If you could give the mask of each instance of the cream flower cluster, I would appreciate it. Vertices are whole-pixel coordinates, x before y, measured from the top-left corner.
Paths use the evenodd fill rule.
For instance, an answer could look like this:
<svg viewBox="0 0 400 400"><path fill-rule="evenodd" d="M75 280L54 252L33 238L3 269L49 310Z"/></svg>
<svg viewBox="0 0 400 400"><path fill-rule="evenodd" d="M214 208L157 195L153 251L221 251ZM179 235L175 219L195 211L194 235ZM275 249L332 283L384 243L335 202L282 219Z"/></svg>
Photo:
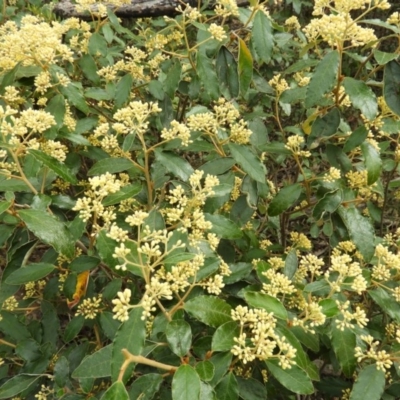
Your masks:
<svg viewBox="0 0 400 400"><path fill-rule="evenodd" d="M221 17L235 16L239 16L239 9L236 1L234 0L217 0L216 2L216 6L214 10L216 14L217 15Z"/></svg>
<svg viewBox="0 0 400 400"><path fill-rule="evenodd" d="M107 1L101 0L76 0L76 11L81 12L89 11L92 16L98 16L103 18L107 16L107 7L117 8L131 3L131 0L105 0Z"/></svg>
<svg viewBox="0 0 400 400"><path fill-rule="evenodd" d="M232 103L221 97L213 108L214 113L209 112L193 114L188 117L187 122L188 127L193 131L197 131L202 132L213 140L223 143L229 140L235 143L242 144L248 144L252 133L243 119L240 119L240 113Z"/></svg>
<svg viewBox="0 0 400 400"><path fill-rule="evenodd" d="M314 327L319 326L324 324L326 320L326 316L323 312L322 308L317 302L311 301L304 306L300 315L298 316L301 318L295 318L292 320L293 326L301 326L304 330L309 332L313 334L315 333Z"/></svg>
<svg viewBox="0 0 400 400"><path fill-rule="evenodd" d="M81 315L86 319L95 319L99 312L100 312L100 308L102 300L102 296L101 294L96 297L84 299L83 301L78 307L77 311L75 315Z"/></svg>
<svg viewBox="0 0 400 400"><path fill-rule="evenodd" d="M0 70L6 71L12 69L19 63L25 66L34 65L38 65L42 67L58 63L58 61L73 61L73 53L69 47L63 43L63 36L70 27L56 22L49 24L32 15L22 17L20 27L14 21L8 21L0 27Z"/></svg>
<svg viewBox="0 0 400 400"><path fill-rule="evenodd" d="M110 194L118 192L125 183L118 179L113 175L107 172L107 173L89 179L90 190L85 191L85 197L78 199L73 209L75 211L79 211L79 217L86 223L92 216L96 216L96 221L99 217L103 220L105 229L108 229L113 221L117 218L113 207L105 207L102 203L103 199ZM99 229L99 227L96 223L95 230Z"/></svg>
<svg viewBox="0 0 400 400"><path fill-rule="evenodd" d="M360 362L367 359L375 361L377 369L385 372L390 369L393 364L390 353L386 352L386 350L378 350L378 347L381 346L380 341L374 341L373 337L369 335L361 335L361 338L369 347L367 351L360 346L355 347L355 357L357 357L357 361Z"/></svg>
<svg viewBox="0 0 400 400"><path fill-rule="evenodd" d="M303 145L305 141L303 136L298 135L292 135L287 138L287 143L285 144L285 148L291 151L294 155L302 157L310 157L311 155L310 151L301 150L301 146Z"/></svg>
<svg viewBox="0 0 400 400"><path fill-rule="evenodd" d="M361 328L365 327L369 321L364 310L357 306L355 312L349 311L350 304L349 300L343 303L337 300L336 303L338 308L340 312L340 317L335 320L336 325L342 332L347 328L351 329L355 327L353 321Z"/></svg>
<svg viewBox="0 0 400 400"><path fill-rule="evenodd" d="M239 306L231 312L232 319L239 322L240 326L240 332L239 336L234 338L235 344L230 351L241 360L244 365L255 360L266 360L274 358L279 360L280 366L284 369L290 369L293 364L295 364L294 358L296 357L296 349L289 344L284 337L280 337L275 331L277 322L272 313L268 313L264 310L260 309L250 309L244 306Z"/></svg>
<svg viewBox="0 0 400 400"><path fill-rule="evenodd" d="M378 244L375 249L375 258L374 265L372 269L372 278L378 281L385 281L390 280L394 276L398 274L400 270L400 255L393 252L389 250L389 248L381 244ZM391 290L396 300L400 302L400 289L398 288L391 289Z"/></svg>

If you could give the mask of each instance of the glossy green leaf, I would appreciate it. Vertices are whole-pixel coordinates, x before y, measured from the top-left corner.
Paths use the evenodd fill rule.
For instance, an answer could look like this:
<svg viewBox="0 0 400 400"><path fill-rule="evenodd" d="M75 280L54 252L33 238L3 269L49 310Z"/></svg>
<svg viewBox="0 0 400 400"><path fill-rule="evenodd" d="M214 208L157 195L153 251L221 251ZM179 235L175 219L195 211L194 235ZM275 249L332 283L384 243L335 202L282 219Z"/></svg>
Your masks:
<svg viewBox="0 0 400 400"><path fill-rule="evenodd" d="M203 83L205 91L208 93L213 100L217 100L219 96L219 84L216 72L215 73L215 68L211 59L210 60L202 50L197 53L196 64L196 69L201 82Z"/></svg>
<svg viewBox="0 0 400 400"><path fill-rule="evenodd" d="M239 387L235 375L230 371L227 375L225 375L215 388L215 392L218 400L235 400L239 398Z"/></svg>
<svg viewBox="0 0 400 400"><path fill-rule="evenodd" d="M232 156L235 160L251 178L258 182L265 183L265 178L266 172L264 167L259 158L251 151L249 147L241 145L234 143L229 143L228 146Z"/></svg>
<svg viewBox="0 0 400 400"><path fill-rule="evenodd" d="M239 44L238 72L239 78L239 82L240 92L242 96L245 96L249 88L253 75L253 59L251 55L250 51L246 45L246 43L240 38L238 38Z"/></svg>
<svg viewBox="0 0 400 400"><path fill-rule="evenodd" d="M340 206L337 211L346 227L351 239L363 256L366 261L369 261L373 256L375 247L374 244L375 235L373 226L370 219L361 215L358 209L354 207L347 207Z"/></svg>
<svg viewBox="0 0 400 400"><path fill-rule="evenodd" d="M332 192L327 192L317 203L314 207L313 212L313 217L318 220L322 217L325 212L331 213L335 212L340 205L343 199L343 192L340 190L336 190Z"/></svg>
<svg viewBox="0 0 400 400"><path fill-rule="evenodd" d="M54 116L56 123L56 128L58 129L62 127L64 123L65 111L66 113L65 101L64 97L60 94L58 94L51 98L51 99L48 103L45 110Z"/></svg>
<svg viewBox="0 0 400 400"><path fill-rule="evenodd" d="M128 170L134 166L132 162L125 158L107 158L99 161L89 169L88 174L90 176L99 175L107 173L107 172L112 174Z"/></svg>
<svg viewBox="0 0 400 400"><path fill-rule="evenodd" d="M78 181L74 174L70 170L67 166L59 161L53 157L38 150L32 150L34 149L30 150L29 149L29 153L33 155L37 160L41 162L53 171L59 176L66 181L75 185Z"/></svg>
<svg viewBox="0 0 400 400"><path fill-rule="evenodd" d="M0 204L0 215L10 208L11 204L11 202L9 201L1 201Z"/></svg>
<svg viewBox="0 0 400 400"><path fill-rule="evenodd" d="M368 185L372 185L374 183L379 179L382 169L382 162L379 151L371 144L365 141L361 146L362 153L364 157L365 166L366 166L368 174Z"/></svg>
<svg viewBox="0 0 400 400"><path fill-rule="evenodd" d="M196 364L195 368L201 380L205 381L209 381L213 378L215 369L214 365L209 361L205 360L207 361L201 361Z"/></svg>
<svg viewBox="0 0 400 400"><path fill-rule="evenodd" d="M99 53L103 56L107 56L107 43L105 39L100 33L96 32L90 36L90 37L88 45L89 54L93 56L97 56Z"/></svg>
<svg viewBox="0 0 400 400"><path fill-rule="evenodd" d="M330 110L327 114L322 117L318 117L313 123L311 132L306 142L309 143L312 148L316 147L320 140L327 137L334 135L337 131L340 123L340 111L335 107Z"/></svg>
<svg viewBox="0 0 400 400"><path fill-rule="evenodd" d="M68 257L72 258L75 253L75 242L65 225L53 216L44 211L29 209L31 210L20 210L18 214L22 221L26 224L27 228L31 231L40 239L45 243L51 245L57 251Z"/></svg>
<svg viewBox="0 0 400 400"><path fill-rule="evenodd" d="M366 126L362 125L352 132L350 136L347 140L343 148L344 153L345 152L349 152L359 146L364 142L368 135L368 130L364 127Z"/></svg>
<svg viewBox="0 0 400 400"><path fill-rule="evenodd" d="M265 310L270 313L272 312L275 317L279 319L287 320L288 317L287 312L283 304L276 298L267 294L262 293L258 292L246 291L245 296L246 302L251 306L255 308L260 308Z"/></svg>
<svg viewBox="0 0 400 400"><path fill-rule="evenodd" d="M62 94L67 98L70 103L85 114L89 114L89 108L86 102L83 92L82 85L76 82L72 82L66 87L60 86L59 89Z"/></svg>
<svg viewBox="0 0 400 400"><path fill-rule="evenodd" d="M326 317L330 318L336 316L340 312L336 303L335 300L331 299L324 299L320 301L319 300L318 304L322 309L323 315L324 313Z"/></svg>
<svg viewBox="0 0 400 400"><path fill-rule="evenodd" d="M356 359L354 350L356 346L356 336L350 329L346 328L343 331L337 328L333 322L331 331L332 339L332 346L343 372L346 377L351 377L355 369L356 365Z"/></svg>
<svg viewBox="0 0 400 400"><path fill-rule="evenodd" d="M135 183L123 187L116 193L111 194L106 197L103 201L102 203L104 206L108 206L117 204L124 200L131 198L132 198L138 194L142 190L142 186L140 182L135 182Z"/></svg>
<svg viewBox="0 0 400 400"><path fill-rule="evenodd" d="M128 73L119 80L116 86L115 95L115 109L119 109L130 99L131 91L133 83L133 79L131 73Z"/></svg>
<svg viewBox="0 0 400 400"><path fill-rule="evenodd" d="M237 63L233 55L225 46L221 46L217 56L216 63L216 70L218 78L222 93L226 90L229 93L230 97L237 97L239 93L239 80L237 67Z"/></svg>
<svg viewBox="0 0 400 400"><path fill-rule="evenodd" d="M103 395L100 400L130 400L129 394L128 393L123 382L119 381L117 381L112 384Z"/></svg>
<svg viewBox="0 0 400 400"><path fill-rule="evenodd" d="M385 372L377 369L375 364L367 366L360 371L350 394L350 400L380 400L385 388Z"/></svg>
<svg viewBox="0 0 400 400"><path fill-rule="evenodd" d="M124 360L122 352L123 349L127 349L131 354L140 355L145 343L146 329L146 322L142 318L143 309L140 307L132 309L129 313L129 319L122 324L117 332L116 336L112 345L111 370L111 375L113 382L118 378L119 372ZM135 365L131 364L130 365L125 372L124 379L128 379L131 375Z"/></svg>
<svg viewBox="0 0 400 400"><path fill-rule="evenodd" d="M378 111L378 107L376 97L372 90L365 82L348 77L343 79L343 84L346 93L349 97L354 107L358 109L365 115L368 120L373 120L376 116Z"/></svg>
<svg viewBox="0 0 400 400"><path fill-rule="evenodd" d="M54 369L54 378L55 382L59 387L63 387L66 383L69 377L69 364L67 358L63 356L59 358L58 358L55 364Z"/></svg>
<svg viewBox="0 0 400 400"><path fill-rule="evenodd" d="M198 296L191 299L185 302L183 309L187 312L193 317L197 319L207 325L214 327L218 327L223 324L231 320L231 306L223 300L219 298L212 296Z"/></svg>
<svg viewBox="0 0 400 400"><path fill-rule="evenodd" d="M212 223L212 228L209 230L213 233L222 238L229 239L235 239L243 237L243 233L241 230L234 222L227 218L222 215L217 215L205 214L205 220Z"/></svg>
<svg viewBox="0 0 400 400"><path fill-rule="evenodd" d="M192 167L185 159L174 154L173 153L163 152L159 149L155 149L155 154L156 160L162 164L167 170L184 181L187 181L194 171Z"/></svg>
<svg viewBox="0 0 400 400"><path fill-rule="evenodd" d="M314 388L311 380L306 373L300 368L296 365L292 365L290 369L283 369L278 365L278 361L274 360L266 361L266 364L270 372L284 387L291 391L295 393L302 394L310 394L314 393Z"/></svg>
<svg viewBox="0 0 400 400"><path fill-rule="evenodd" d="M100 77L97 73L97 68L96 63L93 57L89 54L84 54L79 57L78 63L81 68L83 73L87 79L88 79L95 84L99 84L100 82Z"/></svg>
<svg viewBox="0 0 400 400"><path fill-rule="evenodd" d="M213 387L214 386L225 376L231 366L233 355L231 352L223 352L219 353L215 353L208 361L212 362L215 368L214 376L210 383Z"/></svg>
<svg viewBox="0 0 400 400"><path fill-rule="evenodd" d="M76 258L70 263L69 268L72 271L80 273L91 269L94 269L100 262L99 258L90 256L82 255Z"/></svg>
<svg viewBox="0 0 400 400"><path fill-rule="evenodd" d="M33 384L41 377L40 375L34 376L22 374L13 377L5 382L0 388L0 399L10 399L28 388Z"/></svg>
<svg viewBox="0 0 400 400"><path fill-rule="evenodd" d="M296 183L296 184L289 185L282 188L272 200L268 208L268 216L276 216L281 214L289 208L294 205L298 198L299 198L302 191L302 186Z"/></svg>
<svg viewBox="0 0 400 400"><path fill-rule="evenodd" d="M233 158L228 157L224 158L218 158L205 163L198 169L204 171L205 175L207 174L214 175L219 175L224 173L228 171L235 165L235 161Z"/></svg>
<svg viewBox="0 0 400 400"><path fill-rule="evenodd" d="M293 249L289 251L285 260L285 265L283 271L284 274L290 279L292 279L297 270L298 266L298 260L297 253L295 249Z"/></svg>
<svg viewBox="0 0 400 400"><path fill-rule="evenodd" d="M400 66L397 61L394 60L386 64L384 71L384 90L383 92L385 101L389 108L396 114L400 117Z"/></svg>
<svg viewBox="0 0 400 400"><path fill-rule="evenodd" d="M174 374L172 382L172 400L178 400L197 399L200 394L200 379L196 371L190 365L184 364L178 368Z"/></svg>
<svg viewBox="0 0 400 400"><path fill-rule="evenodd" d="M130 399L151 400L153 399L155 395L158 391L162 382L163 382L163 378L161 374L152 373L148 373L140 377L134 380L134 381L130 387L129 392Z"/></svg>
<svg viewBox="0 0 400 400"><path fill-rule="evenodd" d="M239 389L239 393L240 397L244 400L254 400L267 399L267 390L265 386L258 380L251 378L246 379L242 377L238 376L236 378L238 383Z"/></svg>
<svg viewBox="0 0 400 400"><path fill-rule="evenodd" d="M112 356L112 344L111 344L104 347L92 354L85 358L76 369L72 372L72 377L77 379L88 378L94 378L107 377L111 376L111 365L110 361Z"/></svg>
<svg viewBox="0 0 400 400"><path fill-rule="evenodd" d="M68 342L67 343L76 338L76 337L79 333L83 327L85 320L83 316L82 315L78 315L71 319L65 329L63 337L64 342Z"/></svg>
<svg viewBox="0 0 400 400"><path fill-rule="evenodd" d="M96 247L99 255L104 263L110 267L114 267L118 264L118 260L115 258L113 256L115 249L118 245L116 241L108 237L105 230L102 230L97 234Z"/></svg>
<svg viewBox="0 0 400 400"><path fill-rule="evenodd" d="M240 329L236 321L229 321L219 326L216 330L213 336L212 341L212 351L230 351L235 344L234 338L239 337Z"/></svg>
<svg viewBox="0 0 400 400"><path fill-rule="evenodd" d="M400 323L400 304L395 301L394 297L382 288L378 286L376 289L367 291L369 295L375 303L379 305L383 312L387 313L389 316L399 323Z"/></svg>
<svg viewBox="0 0 400 400"><path fill-rule="evenodd" d="M177 90L179 82L181 78L182 67L181 62L177 60L173 60L171 65L167 73L166 79L163 83L163 87L166 94L172 99L174 96L176 90Z"/></svg>
<svg viewBox="0 0 400 400"><path fill-rule="evenodd" d="M171 350L179 357L183 357L189 352L192 342L192 336L191 327L186 321L182 320L173 320L168 323L165 333L167 342Z"/></svg>
<svg viewBox="0 0 400 400"><path fill-rule="evenodd" d="M271 21L265 14L263 11L260 10L256 12L253 23L252 32L252 40L254 43L254 47L256 52L258 56L263 62L270 63L274 42L272 31Z"/></svg>
<svg viewBox="0 0 400 400"><path fill-rule="evenodd" d="M44 263L33 263L22 267L18 269L9 275L5 281L7 284L14 285L19 285L34 281L40 280L52 272L55 268L54 264Z"/></svg>
<svg viewBox="0 0 400 400"><path fill-rule="evenodd" d="M318 64L307 88L307 93L305 101L305 107L310 108L319 103L329 91L333 88L338 77L339 60L339 51L333 50L326 54L322 60Z"/></svg>
<svg viewBox="0 0 400 400"><path fill-rule="evenodd" d="M384 65L391 61L396 59L398 58L398 54L396 53L391 53L385 52L375 49L374 50L374 57L376 61L377 61L379 65Z"/></svg>

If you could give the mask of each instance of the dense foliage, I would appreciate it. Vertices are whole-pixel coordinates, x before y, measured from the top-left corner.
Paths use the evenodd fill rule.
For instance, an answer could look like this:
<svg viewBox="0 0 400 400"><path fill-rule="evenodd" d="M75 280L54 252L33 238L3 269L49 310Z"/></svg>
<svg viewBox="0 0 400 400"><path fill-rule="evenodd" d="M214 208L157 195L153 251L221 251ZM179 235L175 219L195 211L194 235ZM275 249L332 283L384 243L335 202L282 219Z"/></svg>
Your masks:
<svg viewBox="0 0 400 400"><path fill-rule="evenodd" d="M51 5L34 0L2 1L1 6L0 45L0 240L4 253L0 297L0 399L222 399L233 400L331 398L362 400L396 399L400 390L400 229L398 225L400 204L400 13L385 0L287 0L280 3L250 1L251 6L238 8L234 0L216 0L216 7L181 5L175 17L120 21L112 9L88 0L77 1L79 11L86 11L88 19L56 19ZM111 1L117 8L126 1Z"/></svg>

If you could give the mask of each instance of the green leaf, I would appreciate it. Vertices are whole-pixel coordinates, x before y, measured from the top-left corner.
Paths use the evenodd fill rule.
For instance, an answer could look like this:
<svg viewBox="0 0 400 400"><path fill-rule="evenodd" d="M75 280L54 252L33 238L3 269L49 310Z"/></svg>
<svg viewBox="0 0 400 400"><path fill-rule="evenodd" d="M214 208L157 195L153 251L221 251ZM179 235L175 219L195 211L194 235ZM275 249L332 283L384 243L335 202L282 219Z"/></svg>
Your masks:
<svg viewBox="0 0 400 400"><path fill-rule="evenodd" d="M254 44L255 51L256 51L258 56L263 62L268 63L270 62L274 43L270 18L266 16L264 12L260 10L258 10L255 15L253 22L252 33L252 40Z"/></svg>
<svg viewBox="0 0 400 400"><path fill-rule="evenodd" d="M14 396L20 393L28 388L37 381L41 377L40 375L32 376L22 374L13 377L5 382L0 388L0 399L10 399Z"/></svg>
<svg viewBox="0 0 400 400"><path fill-rule="evenodd" d="M64 86L59 87L60 92L67 98L70 103L74 105L77 109L81 111L85 114L89 114L89 108L86 102L83 92L82 85L76 82L70 82L67 87L62 87Z"/></svg>
<svg viewBox="0 0 400 400"><path fill-rule="evenodd" d="M337 305L335 301L332 299L324 299L318 302L319 305L322 309L323 315L324 313L326 317L331 318L339 314L339 310Z"/></svg>
<svg viewBox="0 0 400 400"><path fill-rule="evenodd" d="M365 166L366 166L368 174L368 185L371 185L377 181L380 176L382 169L382 161L378 150L371 144L365 141L361 146L362 153L364 157Z"/></svg>
<svg viewBox="0 0 400 400"><path fill-rule="evenodd" d="M111 366L110 362L112 355L113 345L111 344L104 347L92 354L85 358L75 370L72 374L72 376L74 379L110 377L111 375Z"/></svg>
<svg viewBox="0 0 400 400"><path fill-rule="evenodd" d="M31 210L20 210L18 214L21 219L26 225L30 231L31 231L40 239L45 243L51 245L57 252L61 253L69 258L73 257L75 253L75 243L71 235L66 226L53 216L44 211L29 209Z"/></svg>
<svg viewBox="0 0 400 400"><path fill-rule="evenodd" d="M197 53L196 66L196 70L198 74L200 81L203 83L205 91L208 93L213 100L217 100L219 96L219 84L215 69L212 62L206 55L202 50Z"/></svg>
<svg viewBox="0 0 400 400"><path fill-rule="evenodd" d="M11 204L11 202L9 201L1 201L0 204L0 215L10 208Z"/></svg>
<svg viewBox="0 0 400 400"><path fill-rule="evenodd" d="M346 377L351 377L355 369L356 365L356 359L354 350L356 346L356 336L350 329L346 328L343 331L337 328L333 322L331 331L332 339L332 346L343 372Z"/></svg>
<svg viewBox="0 0 400 400"><path fill-rule="evenodd" d="M389 108L396 114L400 117L400 65L394 60L386 64L384 71L384 90L383 92L385 101Z"/></svg>
<svg viewBox="0 0 400 400"><path fill-rule="evenodd" d="M53 171L59 176L66 181L73 184L77 184L78 180L75 176L66 165L62 163L55 158L38 150L29 149L29 153L33 155L37 160L41 162Z"/></svg>
<svg viewBox="0 0 400 400"><path fill-rule="evenodd" d="M213 378L215 369L214 365L209 361L205 360L207 361L201 361L196 364L195 368L201 380L205 381L209 381Z"/></svg>
<svg viewBox="0 0 400 400"><path fill-rule="evenodd" d="M172 400L186 400L191 398L195 399L199 398L200 392L200 379L194 368L187 364L183 364L176 371L173 377L172 384Z"/></svg>
<svg viewBox="0 0 400 400"><path fill-rule="evenodd" d="M380 400L385 388L385 372L376 368L375 364L367 366L361 370L353 387L350 396L350 400Z"/></svg>
<svg viewBox="0 0 400 400"><path fill-rule="evenodd" d="M205 324L216 328L217 327L231 320L231 306L223 300L219 298L212 296L207 296L198 296L185 302L183 309L192 316Z"/></svg>
<svg viewBox="0 0 400 400"><path fill-rule="evenodd" d="M103 57L107 55L108 48L107 43L105 39L100 33L96 32L90 36L90 37L88 45L89 54L93 56L97 56L99 52Z"/></svg>
<svg viewBox="0 0 400 400"><path fill-rule="evenodd" d="M173 320L168 323L165 333L167 342L170 348L178 357L183 357L189 352L192 342L192 338L191 327L186 321L182 320Z"/></svg>
<svg viewBox="0 0 400 400"><path fill-rule="evenodd" d="M265 310L270 313L272 312L275 317L279 319L287 320L288 318L287 312L283 304L276 298L267 294L257 292L247 291L245 295L246 302L250 305L255 308L260 308Z"/></svg>
<svg viewBox="0 0 400 400"><path fill-rule="evenodd" d="M223 376L225 376L231 366L233 354L230 352L223 352L219 353L215 353L208 361L212 362L215 368L214 376L210 383L213 387L214 386L221 380Z"/></svg>
<svg viewBox="0 0 400 400"><path fill-rule="evenodd" d="M54 378L55 382L59 387L63 387L66 383L68 379L69 375L69 364L67 358L63 356L59 358L58 359L54 367Z"/></svg>
<svg viewBox="0 0 400 400"><path fill-rule="evenodd" d="M341 203L343 198L343 194L342 190L336 190L332 192L327 192L317 203L314 207L313 212L313 216L317 221L322 217L325 212L331 213L335 212Z"/></svg>
<svg viewBox="0 0 400 400"><path fill-rule="evenodd" d="M339 51L333 50L326 54L322 60L318 64L307 88L307 93L305 103L305 108L310 108L319 103L323 99L325 94L333 88L338 76L339 60L340 62Z"/></svg>
<svg viewBox="0 0 400 400"><path fill-rule="evenodd" d="M378 111L378 107L376 97L374 93L371 88L367 86L365 82L348 77L343 79L343 84L346 93L349 97L354 107L360 110L363 114L368 120L373 120L376 116Z"/></svg>
<svg viewBox="0 0 400 400"><path fill-rule="evenodd" d="M60 94L57 94L50 100L45 109L46 111L54 116L56 122L56 126L58 129L62 127L64 123L65 112L66 110L64 97Z"/></svg>
<svg viewBox="0 0 400 400"><path fill-rule="evenodd" d="M119 109L129 100L133 83L133 79L131 74L129 73L128 73L119 80L116 86L115 93L115 109Z"/></svg>
<svg viewBox="0 0 400 400"><path fill-rule="evenodd" d="M146 321L142 320L142 315L143 309L139 307L131 310L129 314L129 319L122 324L121 325L117 333L112 346L111 371L112 380L115 381L118 377L120 369L124 361L124 357L121 350L125 349L128 350L131 354L140 355L144 345L146 333ZM124 379L128 379L131 375L135 365L130 364L125 373Z"/></svg>
<svg viewBox="0 0 400 400"><path fill-rule="evenodd" d="M169 265L174 265L180 262L191 260L197 255L193 253L177 253L175 254L171 254L166 257L163 261L164 264Z"/></svg>
<svg viewBox="0 0 400 400"><path fill-rule="evenodd" d="M108 237L105 230L102 230L97 234L96 247L99 255L104 262L106 264L110 267L114 267L118 264L118 260L115 258L113 256L115 249L118 245L116 241Z"/></svg>
<svg viewBox="0 0 400 400"><path fill-rule="evenodd" d="M173 99L176 91L178 87L179 82L181 78L182 68L181 62L178 60L174 60L173 58L172 65L169 67L165 81L163 83L164 90L167 95L172 99Z"/></svg>
<svg viewBox="0 0 400 400"><path fill-rule="evenodd" d="M99 161L91 167L87 174L90 176L105 174L107 172L111 173L111 174L120 172L125 171L129 169L134 167L134 166L131 160L124 158L107 158Z"/></svg>
<svg viewBox="0 0 400 400"><path fill-rule="evenodd" d="M155 154L156 160L162 164L167 170L184 181L187 181L194 171L191 165L183 158L172 153L163 152L159 149L155 149Z"/></svg>
<svg viewBox="0 0 400 400"><path fill-rule="evenodd" d="M265 177L266 173L265 169L263 165L257 156L252 152L248 146L245 146L234 143L227 143L232 156L235 160L251 178L258 182L265 183Z"/></svg>
<svg viewBox="0 0 400 400"><path fill-rule="evenodd" d="M81 315L78 315L71 319L65 329L63 337L64 342L68 343L76 337L82 329L85 322L85 318Z"/></svg>
<svg viewBox="0 0 400 400"><path fill-rule="evenodd" d="M227 157L223 158L218 158L207 162L197 169L204 171L205 175L209 174L210 175L219 175L223 174L228 171L235 165L235 160L232 158Z"/></svg>
<svg viewBox="0 0 400 400"><path fill-rule="evenodd" d="M221 90L224 94L224 89L229 93L230 97L237 97L239 93L239 80L238 76L237 63L233 55L225 46L221 46L217 56L216 63L216 70Z"/></svg>
<svg viewBox="0 0 400 400"><path fill-rule="evenodd" d="M212 351L230 351L235 344L234 338L239 337L240 331L238 324L234 321L229 321L219 326L216 330L213 336L212 341Z"/></svg>
<svg viewBox="0 0 400 400"><path fill-rule="evenodd" d="M385 52L375 49L373 50L375 60L377 61L379 65L384 65L391 61L396 59L398 58L398 54L396 53L391 53Z"/></svg>
<svg viewBox="0 0 400 400"><path fill-rule="evenodd" d="M128 393L122 381L117 381L112 384L103 395L100 400L129 400L130 398Z"/></svg>
<svg viewBox="0 0 400 400"><path fill-rule="evenodd" d="M302 191L302 186L297 183L295 184L289 185L282 188L278 193L272 200L268 208L268 216L276 216L281 214L289 208L295 204L300 195Z"/></svg>
<svg viewBox="0 0 400 400"><path fill-rule="evenodd" d="M388 315L399 323L400 323L400 304L395 301L394 297L382 288L378 287L374 290L369 290L368 292L369 296L373 299L375 303L379 305L383 312L387 313Z"/></svg>
<svg viewBox="0 0 400 400"><path fill-rule="evenodd" d="M44 263L34 263L22 267L18 269L9 275L5 281L7 284L14 285L19 285L34 281L40 280L52 272L55 268L54 264Z"/></svg>
<svg viewBox="0 0 400 400"><path fill-rule="evenodd" d="M374 240L375 238L374 229L370 219L362 216L357 208L353 207L347 207L340 206L337 211L346 227L351 239L366 261L370 261L374 254Z"/></svg>
<svg viewBox="0 0 400 400"><path fill-rule="evenodd" d="M70 263L69 268L72 271L79 273L92 269L94 269L100 262L99 258L90 256L82 255L76 258Z"/></svg>
<svg viewBox="0 0 400 400"><path fill-rule="evenodd" d="M251 55L250 51L246 45L246 43L240 38L238 38L239 42L239 48L238 69L240 92L242 96L245 96L249 88L253 75L253 59Z"/></svg>
<svg viewBox="0 0 400 400"><path fill-rule="evenodd" d="M239 398L239 387L235 375L230 371L227 375L225 375L215 388L215 392L218 400L235 400Z"/></svg>
<svg viewBox="0 0 400 400"><path fill-rule="evenodd" d="M297 270L298 266L298 260L297 253L295 249L293 249L289 251L285 260L285 265L283 271L284 274L290 279L292 279Z"/></svg>
<svg viewBox="0 0 400 400"><path fill-rule="evenodd" d="M314 388L312 382L306 373L300 368L296 365L292 365L290 369L282 369L278 364L278 360L272 360L265 362L270 372L284 387L293 392L299 394L310 394L314 393Z"/></svg>
<svg viewBox="0 0 400 400"><path fill-rule="evenodd" d="M103 206L108 206L120 203L122 201L127 199L132 198L142 191L142 187L141 183L137 182L133 183L133 184L122 187L118 192L111 194L105 198L102 202Z"/></svg>
<svg viewBox="0 0 400 400"><path fill-rule="evenodd" d="M244 400L254 400L267 399L267 390L265 386L259 381L253 378L246 379L242 377L238 376L236 378L238 383L239 389L239 393L240 397Z"/></svg>
<svg viewBox="0 0 400 400"><path fill-rule="evenodd" d="M343 151L347 153L359 146L364 142L368 135L368 130L364 127L366 126L362 125L352 132L350 136L347 140L343 148Z"/></svg>
<svg viewBox="0 0 400 400"><path fill-rule="evenodd" d="M210 221L213 225L209 232L215 233L218 237L228 239L237 239L242 237L243 233L239 227L232 221L222 215L212 215L206 213L205 216L206 221Z"/></svg>
<svg viewBox="0 0 400 400"><path fill-rule="evenodd" d="M163 381L162 375L153 373L148 373L136 379L135 379L130 388L129 393L130 399L151 400L153 399L155 395L159 390L160 385Z"/></svg>
<svg viewBox="0 0 400 400"><path fill-rule="evenodd" d="M89 54L84 54L84 55L79 56L78 63L81 68L83 73L84 73L85 77L95 84L99 84L101 80L100 81L100 77L97 73L97 66L93 57Z"/></svg>
<svg viewBox="0 0 400 400"><path fill-rule="evenodd" d="M329 111L326 115L317 118L312 125L312 129L307 141L311 148L315 148L319 141L325 138L333 135L337 132L340 122L340 111L335 107Z"/></svg>

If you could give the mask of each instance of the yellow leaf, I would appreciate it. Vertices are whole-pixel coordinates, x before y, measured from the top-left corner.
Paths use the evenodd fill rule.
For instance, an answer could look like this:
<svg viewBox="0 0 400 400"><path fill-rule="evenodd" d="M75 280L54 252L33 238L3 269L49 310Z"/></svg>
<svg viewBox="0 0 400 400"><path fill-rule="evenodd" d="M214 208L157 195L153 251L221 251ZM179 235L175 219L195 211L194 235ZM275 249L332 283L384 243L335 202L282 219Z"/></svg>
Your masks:
<svg viewBox="0 0 400 400"><path fill-rule="evenodd" d="M67 304L70 309L77 305L82 297L86 294L87 287L89 280L89 271L84 271L77 276L77 281L75 291L72 297L72 301L67 300Z"/></svg>
<svg viewBox="0 0 400 400"><path fill-rule="evenodd" d="M302 128L305 134L308 135L311 133L312 128L312 124L316 118L320 115L320 112L316 112L308 117L306 121L302 124Z"/></svg>

